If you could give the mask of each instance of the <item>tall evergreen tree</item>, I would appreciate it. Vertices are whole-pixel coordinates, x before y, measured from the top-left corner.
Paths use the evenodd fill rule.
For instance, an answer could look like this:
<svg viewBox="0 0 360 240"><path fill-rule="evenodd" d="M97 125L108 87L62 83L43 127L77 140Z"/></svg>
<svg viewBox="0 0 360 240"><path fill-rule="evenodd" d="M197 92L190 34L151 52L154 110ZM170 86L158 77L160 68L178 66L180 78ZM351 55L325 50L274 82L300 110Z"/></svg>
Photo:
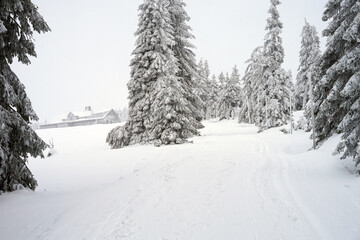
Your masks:
<svg viewBox="0 0 360 240"><path fill-rule="evenodd" d="M226 79L225 78L225 74L222 72L221 72L218 77L220 88L220 92L225 85Z"/></svg>
<svg viewBox="0 0 360 240"><path fill-rule="evenodd" d="M351 157L355 158L358 174L360 170L359 166L360 162L359 152L360 128L359 124L360 120L360 93L359 89L360 69L360 47L359 43L360 21L360 5L358 0L338 0L338 1L328 1L323 17L323 21L329 21L328 27L323 31L323 35L328 38L327 47L320 60L320 68L321 80L315 90L315 126L316 140L318 144L325 140L335 132L343 133L342 140L337 149L337 153L344 151L342 158Z"/></svg>
<svg viewBox="0 0 360 240"><path fill-rule="evenodd" d="M243 78L243 104L240 109L239 114L238 121L251 124L255 123L259 126L261 112L264 108L260 104L263 100L264 93L263 84L263 79L262 75L263 71L263 47L257 47L253 52L250 59L246 62L248 65L246 69L245 74Z"/></svg>
<svg viewBox="0 0 360 240"><path fill-rule="evenodd" d="M184 142L187 138L197 134L200 123L198 117L199 110L191 102L195 97L192 98L188 97L194 95L193 88L195 83L192 77L194 73L189 70L189 73L184 71L190 66L196 67L196 63L186 61L180 58L179 49L178 38L183 39L176 30L174 21L178 18L174 18L174 7L169 0L146 0L140 6L140 15L137 35L136 48L133 53L131 78L128 84L129 94L129 120L124 127L119 127L114 129L108 134L107 141L113 148L120 148L129 145L140 143L154 143L157 145ZM190 52L185 51L186 56L191 56ZM187 64L185 69L183 65Z"/></svg>
<svg viewBox="0 0 360 240"><path fill-rule="evenodd" d="M33 40L33 31L40 33L48 32L50 29L38 11L38 8L29 0L16 1L8 0L2 0L0 4L0 192L5 191L14 191L21 187L26 187L34 190L38 184L26 164L28 155L35 157L39 156L43 157L43 151L46 145L29 126L30 121L37 121L38 118L25 91L25 88L16 75L11 69L10 65L15 57L22 63L26 64L30 63L30 56L36 57L35 46Z"/></svg>
<svg viewBox="0 0 360 240"><path fill-rule="evenodd" d="M218 106L219 104L219 114L220 120L225 119L229 119L233 117L235 117L235 107L238 107L240 101L239 97L241 92L240 85L240 76L239 71L235 65L232 72L231 77L227 73L225 77L225 82L224 82L220 93ZM221 74L220 77L222 78Z"/></svg>
<svg viewBox="0 0 360 240"><path fill-rule="evenodd" d="M283 114L282 115L283 119L281 119L282 122L289 123L293 124L293 120L292 111L294 109L295 105L295 100L294 102L295 96L295 88L293 83L293 79L291 71L286 71L283 69L281 69L279 78L281 79L281 84L282 88L280 89L282 97L279 101L280 103L280 109Z"/></svg>
<svg viewBox="0 0 360 240"><path fill-rule="evenodd" d="M241 79L239 70L236 65L235 65L232 70L231 77L230 75L230 80L233 85L233 94L236 94L236 96L233 96L234 101L235 100L232 105L233 105L233 107L238 109L242 106L244 101L243 98L243 93L242 89L243 85L242 79ZM235 113L234 114L235 116Z"/></svg>
<svg viewBox="0 0 360 240"><path fill-rule="evenodd" d="M276 7L280 4L280 0L270 0L271 5L269 10L270 16L267 20L266 30L268 31L265 37L264 50L264 70L263 74L264 82L265 98L265 102L260 102L265 110L265 114L260 115L266 118L261 120L261 128L264 129L279 126L286 124L289 117L288 112L284 111L284 107L282 104L285 98L288 93L281 90L284 89L282 77L284 79L284 71L281 67L284 57L284 51L282 45L282 40L280 34L284 25L280 21L279 13Z"/></svg>
<svg viewBox="0 0 360 240"><path fill-rule="evenodd" d="M210 73L211 75L209 64L207 60L205 60L204 63L204 74L206 78L210 80Z"/></svg>
<svg viewBox="0 0 360 240"><path fill-rule="evenodd" d="M215 75L213 75L211 81L210 79L210 84L209 97L208 106L209 118L214 118L218 117L217 108L217 103L219 99L219 86Z"/></svg>
<svg viewBox="0 0 360 240"><path fill-rule="evenodd" d="M192 30L188 23L190 19L185 9L186 5L183 0L169 0L170 4L169 6L169 10L175 35L174 38L176 44L174 45L173 49L175 56L179 63L179 72L177 73L180 79L179 80L183 82L186 97L190 103L189 107L193 113L197 121L195 127L198 129L205 127L200 123L204 115L202 110L204 104L201 98L193 92L197 89L201 88L201 83L198 82L199 76L197 69L195 52L194 54L193 50L196 47L190 41L195 38L191 31Z"/></svg>
<svg viewBox="0 0 360 240"><path fill-rule="evenodd" d="M216 83L216 81L214 86L214 82L210 79L210 70L209 65L207 60L204 61L201 59L198 64L198 69L199 75L200 77L198 81L200 85L200 89L196 90L203 102L203 109L204 119L207 119L212 118L213 109L214 105L214 94L219 94L214 92L218 90L214 88L217 87ZM210 95L213 94L212 96Z"/></svg>
<svg viewBox="0 0 360 240"><path fill-rule="evenodd" d="M133 58L130 63L131 69L131 75L130 80L127 85L128 86L129 94L128 98L129 100L129 113L128 120L124 128L114 129L114 134L109 134L110 137L116 135L112 141L108 138L108 141L113 148L118 148L129 145L139 143L144 143L149 141L149 132L148 130L151 126L151 107L152 99L150 99L150 91L158 76L158 71L159 67L156 61L163 52L161 48L163 42L159 42L160 35L162 30L162 25L159 26L155 25L160 23L152 21L157 16L159 16L158 7L155 0L146 0L139 7L140 12L139 17L138 30L135 32L135 36L137 36L136 47L133 53ZM121 134L116 132L121 130Z"/></svg>
<svg viewBox="0 0 360 240"><path fill-rule="evenodd" d="M303 27L302 34L300 57L300 63L296 80L296 110L304 110L310 98L310 85L314 86L318 81L319 77L318 74L319 70L317 66L318 61L321 55L320 46L320 42L318 34L316 30L315 26L311 26L308 22L305 22L305 26ZM310 84L310 79L313 82Z"/></svg>
<svg viewBox="0 0 360 240"><path fill-rule="evenodd" d="M207 70L204 63L202 59L201 58L197 66L198 70L197 71L198 73L197 86L194 91L195 95L201 100L201 115L202 119L206 119L207 109L207 104L209 96L209 85L208 81L209 81L207 74Z"/></svg>
<svg viewBox="0 0 360 240"><path fill-rule="evenodd" d="M210 78L210 70L209 65L207 60L205 60L204 63L202 73L204 75L205 83L206 99L204 111L205 113L205 119L209 119L211 118L212 106L211 96L213 85L212 81Z"/></svg>

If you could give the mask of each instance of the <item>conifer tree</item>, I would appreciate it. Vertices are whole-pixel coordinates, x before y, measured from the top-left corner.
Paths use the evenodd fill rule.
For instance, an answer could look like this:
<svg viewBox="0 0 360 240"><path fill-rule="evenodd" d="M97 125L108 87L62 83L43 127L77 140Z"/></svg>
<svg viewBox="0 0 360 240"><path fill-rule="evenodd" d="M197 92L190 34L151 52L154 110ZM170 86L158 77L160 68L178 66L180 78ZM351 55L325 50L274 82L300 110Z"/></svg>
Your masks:
<svg viewBox="0 0 360 240"><path fill-rule="evenodd" d="M204 63L204 74L207 80L208 79L210 82L210 73L211 75L209 64L207 60L205 60Z"/></svg>
<svg viewBox="0 0 360 240"><path fill-rule="evenodd" d="M226 81L225 82L226 78L225 80L225 74L222 72L221 72L218 77L219 81L220 88L220 92L224 86Z"/></svg>
<svg viewBox="0 0 360 240"><path fill-rule="evenodd" d="M48 32L50 29L38 11L38 8L29 0L16 1L6 0L2 0L0 4L0 193L3 191L13 191L23 187L29 188L33 190L37 187L37 183L26 164L28 155L35 157L39 156L43 157L43 151L46 145L32 129L29 125L31 121L37 121L38 118L32 107L24 86L12 70L10 66L16 56L20 63L30 64L30 56L36 57L35 47L33 37L33 31L40 33Z"/></svg>
<svg viewBox="0 0 360 240"><path fill-rule="evenodd" d="M197 71L198 73L197 86L194 91L195 95L201 100L201 115L202 119L206 119L207 112L207 108L209 95L209 85L208 81L209 81L207 74L207 69L205 69L205 65L202 59L201 59L198 64L197 66L198 70Z"/></svg>
<svg viewBox="0 0 360 240"><path fill-rule="evenodd" d="M238 70L236 66L234 66L232 73L230 78L227 72L220 93L218 106L219 112L219 116L220 120L225 119L229 119L235 117L235 112L234 108L239 106L239 102L240 100L239 98L241 90L240 87L240 75ZM223 75L220 75L219 79L222 79Z"/></svg>
<svg viewBox="0 0 360 240"><path fill-rule="evenodd" d="M208 107L209 114L209 118L214 118L218 117L217 108L217 103L219 99L219 86L215 75L213 75L211 80L210 83Z"/></svg>
<svg viewBox="0 0 360 240"><path fill-rule="evenodd" d="M200 85L200 89L197 90L198 95L199 95L203 102L203 109L204 119L208 119L212 117L214 96L215 93L214 84L210 78L210 70L209 65L207 60L204 61L201 59L198 64L198 69L199 75L200 77L198 81ZM213 94L213 96L210 95Z"/></svg>
<svg viewBox="0 0 360 240"><path fill-rule="evenodd" d="M311 26L308 22L305 22L305 26L303 27L302 34L300 57L300 63L296 80L296 109L299 110L305 110L305 109L310 98L309 94L310 92L310 85L314 86L315 86L318 81L319 76L318 75L319 71L317 65L319 59L321 55L320 46L320 41L315 26ZM310 79L313 82L310 84Z"/></svg>
<svg viewBox="0 0 360 240"><path fill-rule="evenodd" d="M223 95L226 84L226 78L224 73L222 72L221 72L218 77L219 81L219 95L217 105L217 110L218 116L220 120L224 119L227 113L227 105L225 101L224 95Z"/></svg>
<svg viewBox="0 0 360 240"><path fill-rule="evenodd" d="M295 94L292 74L290 70L288 71L283 70L285 69L281 69L279 79L281 79L281 84L282 88L280 89L280 93L282 96L279 101L280 105L280 110L283 114L281 115L282 117L281 121L285 123L289 123L293 124L292 108L293 110L295 106L294 98L295 100Z"/></svg>
<svg viewBox="0 0 360 240"><path fill-rule="evenodd" d="M259 126L261 111L263 110L263 106L260 106L260 103L263 102L264 91L263 86L263 80L262 76L263 70L263 47L257 47L253 52L250 59L245 63L248 63L243 80L243 104L240 109L238 119L239 123L243 122L244 123L256 124Z"/></svg>
<svg viewBox="0 0 360 240"><path fill-rule="evenodd" d="M239 108L242 106L243 102L242 82L242 80L240 77L240 73L236 65L235 65L232 70L231 76L230 77L230 81L232 85L231 87L233 96L232 97L234 100L232 104L233 108ZM234 118L235 116L235 111L234 113Z"/></svg>
<svg viewBox="0 0 360 240"><path fill-rule="evenodd" d="M197 67L192 60L192 51L187 49L189 45L185 43L188 35L182 31L188 30L180 19L186 19L181 11L183 5L172 5L176 3L182 3L182 1L160 0L146 0L140 6L140 15L137 35L136 48L133 53L131 78L128 84L129 94L129 119L125 126L113 129L108 135L107 142L114 148L119 148L129 145L140 143L153 143L158 146L163 144L182 143L188 138L198 133L197 129L201 127L200 109L195 107L192 100L196 100L195 91L195 78L197 73L192 71ZM181 46L178 41L185 45Z"/></svg>
<svg viewBox="0 0 360 240"><path fill-rule="evenodd" d="M196 121L189 106L190 104L185 95L185 90L183 83L177 75L179 71L178 63L172 48L175 44L174 34L170 14L168 11L168 4L167 0L159 0L158 5L159 10L153 19L153 23L158 26L160 35L157 42L161 45L162 50L157 56L155 60L158 70L156 82L154 88L151 92L151 99L154 99L151 108L152 123L149 131L151 134L151 140L158 146L165 144L170 144L174 143L179 144L185 142L186 139L197 133L196 125Z"/></svg>
<svg viewBox="0 0 360 240"><path fill-rule="evenodd" d="M188 99L190 105L189 106L195 117L196 121L196 128L200 129L204 127L201 123L204 115L203 111L203 102L199 95L195 93L196 89L201 88L201 83L198 82L199 78L198 70L196 62L196 57L194 51L195 47L190 41L195 38L191 31L192 30L188 23L190 19L185 9L186 5L183 0L169 0L169 12L171 17L172 25L174 29L174 36L175 44L173 47L174 54L179 63L179 72L177 73L180 78L179 79L183 84L185 91L186 98Z"/></svg>
<svg viewBox="0 0 360 240"><path fill-rule="evenodd" d="M155 0L146 0L139 7L140 12L139 17L138 29L135 33L135 36L137 36L136 47L133 53L133 58L130 63L131 69L131 75L130 80L127 85L129 92L129 113L128 120L124 128L117 128L110 132L107 141L114 148L118 148L129 145L148 142L150 138L148 129L151 127L151 107L152 99L150 99L150 92L157 78L159 66L158 66L156 61L159 57L162 42L159 44L160 33L162 29L152 20L159 14L159 10ZM157 43L152 39L157 40Z"/></svg>
<svg viewBox="0 0 360 240"><path fill-rule="evenodd" d="M320 60L320 69L321 79L318 85L315 89L315 125L316 141L318 144L325 140L335 132L343 133L342 140L337 149L336 153L344 152L341 158L354 157L356 164L358 174L360 170L359 166L360 162L359 152L360 130L359 122L360 120L360 93L359 89L360 69L360 46L359 42L360 34L360 5L358 0L340 0L338 1L328 1L323 17L323 21L329 21L328 27L323 31L323 35L328 38L327 47Z"/></svg>
<svg viewBox="0 0 360 240"><path fill-rule="evenodd" d="M205 60L204 63L202 73L204 75L205 83L206 99L204 111L205 113L205 119L209 119L211 118L212 106L211 96L213 85L212 81L210 78L210 70L209 65L207 60Z"/></svg>
<svg viewBox="0 0 360 240"><path fill-rule="evenodd" d="M265 129L280 126L286 124L289 117L288 112L284 111L284 106L283 106L285 95L283 94L289 94L284 91L283 80L285 78L284 71L281 67L284 57L284 51L282 45L282 40L280 36L283 26L279 19L279 13L276 7L280 4L280 0L270 0L271 4L269 11L270 16L267 20L266 30L268 31L265 37L264 50L263 49L264 59L264 67L263 72L265 96L264 102L260 102L265 110L265 114L261 114L262 117L261 121L261 129Z"/></svg>

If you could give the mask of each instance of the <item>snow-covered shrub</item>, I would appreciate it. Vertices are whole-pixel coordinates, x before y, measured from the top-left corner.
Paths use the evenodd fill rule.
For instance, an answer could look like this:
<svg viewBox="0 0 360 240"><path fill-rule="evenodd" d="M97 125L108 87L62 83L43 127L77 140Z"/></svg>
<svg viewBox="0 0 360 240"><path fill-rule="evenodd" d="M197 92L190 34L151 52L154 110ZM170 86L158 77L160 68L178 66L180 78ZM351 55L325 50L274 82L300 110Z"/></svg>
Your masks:
<svg viewBox="0 0 360 240"><path fill-rule="evenodd" d="M299 130L308 130L308 120L303 116L301 116L295 124L294 128L296 131Z"/></svg>
<svg viewBox="0 0 360 240"><path fill-rule="evenodd" d="M110 131L108 134L106 141L113 149L121 148L129 144L126 143L129 141L128 133L124 126L118 126Z"/></svg>

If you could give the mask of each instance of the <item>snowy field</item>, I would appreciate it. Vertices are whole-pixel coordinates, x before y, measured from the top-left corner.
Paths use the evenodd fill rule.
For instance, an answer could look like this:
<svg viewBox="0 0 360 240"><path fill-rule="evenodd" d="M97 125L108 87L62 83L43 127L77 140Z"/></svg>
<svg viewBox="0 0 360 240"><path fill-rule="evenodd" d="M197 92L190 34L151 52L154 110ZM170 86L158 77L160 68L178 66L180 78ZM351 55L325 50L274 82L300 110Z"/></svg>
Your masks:
<svg viewBox="0 0 360 240"><path fill-rule="evenodd" d="M257 135L257 128L249 125L239 125L234 121L214 122L204 122L206 128L202 130L202 136L193 138L194 143L156 148L152 146L135 146L111 151L105 142L108 131L115 125L101 125L61 129L39 130L38 134L45 140L53 139L58 154L51 158L41 159L30 159L29 165L40 185L35 192L25 190L0 195L0 226L1 240L27 240L44 239L58 240L125 239L164 240L187 239L246 240L250 239L269 240L275 239L292 240L337 240L360 240L360 179L352 175L353 164L332 156L332 152L338 142L338 136L331 139L318 151L307 151L311 146L308 133L297 132L293 135L285 135L276 128Z"/></svg>

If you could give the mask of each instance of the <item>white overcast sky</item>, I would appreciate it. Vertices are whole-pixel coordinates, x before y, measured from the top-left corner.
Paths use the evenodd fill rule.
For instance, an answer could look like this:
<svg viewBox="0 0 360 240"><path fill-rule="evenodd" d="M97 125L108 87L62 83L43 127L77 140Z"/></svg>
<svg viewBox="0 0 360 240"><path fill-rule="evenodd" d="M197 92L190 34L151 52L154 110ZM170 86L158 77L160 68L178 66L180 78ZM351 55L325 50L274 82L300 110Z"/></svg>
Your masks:
<svg viewBox="0 0 360 240"><path fill-rule="evenodd" d="M25 66L15 63L13 69L25 86L34 108L42 121L51 121L55 116L64 115L73 110L82 110L85 106L90 105L95 109L120 108L127 106L127 91L126 84L129 79L129 64L135 40L133 33L137 30L138 14L138 7L142 0L33 0L52 29L50 33L35 36L38 58L32 60L32 65ZM218 75L221 71L230 72L235 63L243 76L245 68L244 63L249 57L253 49L263 43L268 8L270 4L270 0L184 0L187 4L187 11L191 18L190 25L196 38L193 42L197 46L196 53L198 58L208 59L212 73ZM284 68L292 70L294 78L296 75L300 45L300 35L305 20L316 26L320 35L326 24L321 19L327 0L282 0L279 10L284 27L282 35L285 52L285 59ZM323 47L326 39L321 38Z"/></svg>

